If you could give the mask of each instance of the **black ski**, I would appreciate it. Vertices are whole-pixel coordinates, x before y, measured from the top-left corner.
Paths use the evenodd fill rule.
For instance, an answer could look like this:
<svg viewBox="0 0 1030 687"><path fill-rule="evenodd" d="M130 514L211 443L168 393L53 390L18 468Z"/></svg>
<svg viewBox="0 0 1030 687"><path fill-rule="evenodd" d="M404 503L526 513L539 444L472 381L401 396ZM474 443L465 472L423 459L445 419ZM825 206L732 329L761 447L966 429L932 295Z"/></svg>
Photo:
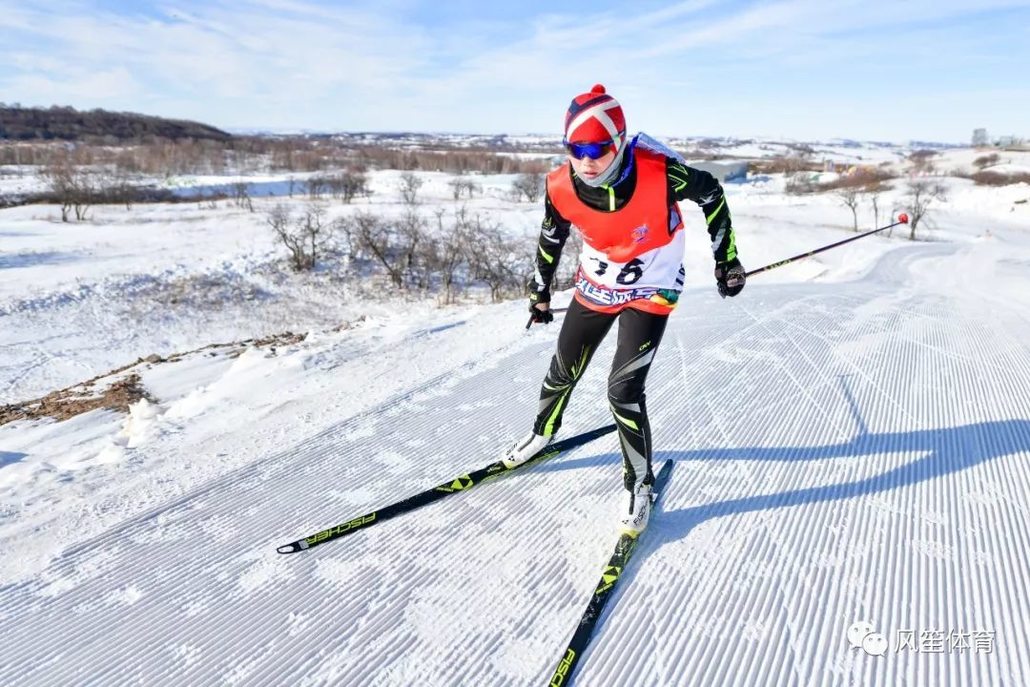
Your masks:
<svg viewBox="0 0 1030 687"><path fill-rule="evenodd" d="M594 592L571 640L549 682L549 687L563 687L569 684L580 659L592 638L595 627L606 604L634 551L640 535L622 534ZM654 489L655 499L659 498L672 470L673 460L666 460L656 477Z"/></svg>
<svg viewBox="0 0 1030 687"><path fill-rule="evenodd" d="M457 492L464 491L487 480L529 464L553 457L562 452L585 444L615 430L616 426L612 424L555 442L546 448L528 462L514 468L508 468L499 460L475 471L461 475L447 482L380 509L355 518L277 548L279 554L295 553L350 534L393 517L416 509Z"/></svg>

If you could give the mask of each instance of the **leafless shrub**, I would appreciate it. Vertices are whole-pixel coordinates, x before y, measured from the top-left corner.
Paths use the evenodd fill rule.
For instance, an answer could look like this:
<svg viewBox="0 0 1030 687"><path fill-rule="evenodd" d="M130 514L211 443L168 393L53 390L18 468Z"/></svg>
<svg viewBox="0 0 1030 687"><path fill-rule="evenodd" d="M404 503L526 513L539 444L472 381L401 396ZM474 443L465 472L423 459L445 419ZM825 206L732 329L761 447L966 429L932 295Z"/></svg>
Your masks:
<svg viewBox="0 0 1030 687"><path fill-rule="evenodd" d="M319 198L326 193L331 194L333 198L341 199L346 203L350 203L358 192L367 191L367 179L363 174L357 175L347 171L332 175L311 177L305 182L308 195L313 198Z"/></svg>
<svg viewBox="0 0 1030 687"><path fill-rule="evenodd" d="M534 269L534 253L532 247L524 242L507 236L496 224L476 216L469 224L476 250L470 251L469 264L472 278L485 283L490 290L492 302L497 302L508 296L520 296L524 294L525 287Z"/></svg>
<svg viewBox="0 0 1030 687"><path fill-rule="evenodd" d="M874 214L874 228L879 227L879 208L880 190L874 190L868 193Z"/></svg>
<svg viewBox="0 0 1030 687"><path fill-rule="evenodd" d="M933 159L938 156L937 151L926 149L922 149L911 152L908 158L913 167L913 171L918 174L932 174L935 170L935 165Z"/></svg>
<svg viewBox="0 0 1030 687"><path fill-rule="evenodd" d="M62 222L68 222L75 192L75 171L73 165L66 159L62 160L58 159L52 162L40 171L40 175L46 182L51 192L57 200L61 207L61 216Z"/></svg>
<svg viewBox="0 0 1030 687"><path fill-rule="evenodd" d="M340 181L340 195L344 202L349 204L356 196L361 195L367 196L371 193L368 187L368 178L364 171L354 169L345 171L341 176Z"/></svg>
<svg viewBox="0 0 1030 687"><path fill-rule="evenodd" d="M853 215L853 230L857 233L858 227L857 210L859 189L852 187L844 187L836 190L835 193L843 205L850 209Z"/></svg>
<svg viewBox="0 0 1030 687"><path fill-rule="evenodd" d="M988 171L980 171L968 176L978 185L991 186L1004 186L1012 184L1023 183L1030 184L1030 173L1024 173L1006 174Z"/></svg>
<svg viewBox="0 0 1030 687"><path fill-rule="evenodd" d="M456 178L447 183L452 188L453 197L455 201L459 200L463 194L467 194L468 198L471 199L474 193L482 191L482 187L473 180L462 175Z"/></svg>
<svg viewBox="0 0 1030 687"><path fill-rule="evenodd" d="M822 164L797 155L779 156L766 159L755 160L748 163L748 174L773 174L777 173L790 174L801 172L817 172L822 171Z"/></svg>
<svg viewBox="0 0 1030 687"><path fill-rule="evenodd" d="M325 177L309 177L303 184L306 192L311 200L316 200L321 198L323 194L329 190L329 180Z"/></svg>
<svg viewBox="0 0 1030 687"><path fill-rule="evenodd" d="M417 175L411 172L406 172L400 175L400 191L403 203L409 206L413 206L418 204L417 194L420 189L424 184L424 181Z"/></svg>
<svg viewBox="0 0 1030 687"><path fill-rule="evenodd" d="M813 193L819 190L811 172L795 172L787 175L785 186L785 192L789 194L798 195Z"/></svg>
<svg viewBox="0 0 1030 687"><path fill-rule="evenodd" d="M116 168L103 179L101 183L106 201L124 204L127 211L131 209L133 203L142 200L142 193L131 182L131 175L120 168Z"/></svg>
<svg viewBox="0 0 1030 687"><path fill-rule="evenodd" d="M982 170L986 167L994 165L998 163L1001 157L996 153L991 153L991 154L980 156L973 161L973 165Z"/></svg>
<svg viewBox="0 0 1030 687"><path fill-rule="evenodd" d="M538 172L528 172L518 175L512 184L512 189L513 195L517 201L524 197L529 202L536 202L543 195L545 184L545 174Z"/></svg>
<svg viewBox="0 0 1030 687"><path fill-rule="evenodd" d="M835 180L819 184L816 190L821 191L826 191L842 189L854 189L863 193L886 190L890 188L888 181L898 177L888 169L881 167L858 166L840 175Z"/></svg>
<svg viewBox="0 0 1030 687"><path fill-rule="evenodd" d="M527 159L501 154L494 150L459 149L439 150L402 150L380 146L363 146L356 150L356 162L367 168L385 169L438 171L457 174L475 171L486 174L512 174L526 172L544 172L551 166L549 161Z"/></svg>
<svg viewBox="0 0 1030 687"><path fill-rule="evenodd" d="M266 222L273 230L276 236L289 251L291 266L298 271L312 270L316 264L319 254L325 250L333 239L335 224L327 221L325 207L314 203L309 203L297 218L293 218L289 207L278 203L267 215Z"/></svg>
<svg viewBox="0 0 1030 687"><path fill-rule="evenodd" d="M394 285L399 288L404 287L404 252L400 249L395 226L378 216L368 212L359 212L344 220L343 226L346 234L351 258L359 260L369 260L383 268Z"/></svg>
<svg viewBox="0 0 1030 687"><path fill-rule="evenodd" d="M438 277L441 289L438 299L440 304L445 305L455 302L462 286L460 279L462 270L466 263L467 247L467 236L464 228L467 211L463 206L455 211L455 222L449 226L445 225L444 218L448 212L442 208L437 208L434 212L436 219L436 237L427 244L426 261L430 270Z"/></svg>
<svg viewBox="0 0 1030 687"><path fill-rule="evenodd" d="M436 290L440 303L453 303L468 285L479 282L489 288L492 299L496 301L507 295L521 295L533 269L533 246L506 235L497 224L478 215L470 215L466 207L455 209L450 222L444 209L437 209L433 228L413 207L398 219L386 219L367 212L357 212L343 223L351 258L359 263L363 261L383 271L396 289Z"/></svg>
<svg viewBox="0 0 1030 687"><path fill-rule="evenodd" d="M232 184L232 197L233 201L237 207L249 209L250 212L254 212L253 204L249 192L249 185L245 182L239 181Z"/></svg>
<svg viewBox="0 0 1030 687"><path fill-rule="evenodd" d="M924 179L909 181L908 186L908 192L905 199L909 216L910 240L915 240L917 227L924 218L928 218L930 207L935 201L946 201L946 188L939 183Z"/></svg>
<svg viewBox="0 0 1030 687"><path fill-rule="evenodd" d="M55 157L41 170L41 175L46 181L51 193L61 207L61 217L63 222L69 222L69 212L73 211L77 221L85 221L89 209L98 200L100 189L96 171L90 167L78 164L71 155L60 155Z"/></svg>
<svg viewBox="0 0 1030 687"><path fill-rule="evenodd" d="M417 211L414 206L410 206L397 223L396 237L401 258L403 278L401 285L425 290L429 288L432 277L432 267L430 256L433 250L432 241L428 234L426 221Z"/></svg>
<svg viewBox="0 0 1030 687"><path fill-rule="evenodd" d="M806 143L790 143L786 146L794 154L804 159L810 159L815 153L815 149L810 145Z"/></svg>

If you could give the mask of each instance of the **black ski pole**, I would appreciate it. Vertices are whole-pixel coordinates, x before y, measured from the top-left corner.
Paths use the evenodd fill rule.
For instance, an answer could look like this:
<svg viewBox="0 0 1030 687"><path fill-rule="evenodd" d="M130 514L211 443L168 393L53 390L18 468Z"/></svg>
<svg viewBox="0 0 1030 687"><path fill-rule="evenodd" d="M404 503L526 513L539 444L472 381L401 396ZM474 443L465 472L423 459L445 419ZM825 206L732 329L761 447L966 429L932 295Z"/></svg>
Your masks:
<svg viewBox="0 0 1030 687"><path fill-rule="evenodd" d="M901 213L896 222L876 229L865 232L856 236L833 243L793 257L746 272L745 276L749 277L790 263L842 245L879 232L892 228L901 224L907 224L909 219L907 214Z"/></svg>
<svg viewBox="0 0 1030 687"><path fill-rule="evenodd" d="M567 311L568 309L567 307L558 308L550 309L550 313L559 313ZM529 319L525 328L527 330L529 330L534 321L534 315L531 315Z"/></svg>

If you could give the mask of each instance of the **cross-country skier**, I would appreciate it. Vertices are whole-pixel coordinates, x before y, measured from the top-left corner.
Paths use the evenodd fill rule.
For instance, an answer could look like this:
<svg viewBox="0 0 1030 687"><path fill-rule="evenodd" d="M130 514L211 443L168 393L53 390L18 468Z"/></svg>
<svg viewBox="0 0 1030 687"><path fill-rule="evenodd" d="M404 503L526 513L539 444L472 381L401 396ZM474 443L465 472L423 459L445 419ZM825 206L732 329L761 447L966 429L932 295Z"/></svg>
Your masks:
<svg viewBox="0 0 1030 687"><path fill-rule="evenodd" d="M599 84L572 100L565 117L564 142L569 160L547 176L544 218L538 244L537 269L530 287L530 311L535 322L552 322L550 285L571 227L576 226L583 238L574 299L562 325L555 352L542 385L539 409L532 432L515 443L506 453L503 461L510 467L527 461L553 441L572 391L613 322L618 321L618 340L608 384L608 399L618 430L623 457L626 500L620 511L619 530L635 535L647 526L652 498L652 445L644 392L646 377L683 284L684 228L677 201L690 200L698 204L705 215L715 260L715 279L721 296L736 296L745 286L745 272L738 259L729 209L719 182L709 173L688 166L673 152L642 133L627 141L625 116L619 103Z"/></svg>

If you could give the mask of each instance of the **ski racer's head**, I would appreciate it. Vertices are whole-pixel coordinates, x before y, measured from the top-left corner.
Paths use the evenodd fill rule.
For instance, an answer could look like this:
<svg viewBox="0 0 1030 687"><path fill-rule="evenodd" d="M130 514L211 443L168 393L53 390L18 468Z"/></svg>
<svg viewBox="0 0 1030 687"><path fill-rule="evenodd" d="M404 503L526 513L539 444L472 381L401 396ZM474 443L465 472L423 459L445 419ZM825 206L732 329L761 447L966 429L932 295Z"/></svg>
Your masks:
<svg viewBox="0 0 1030 687"><path fill-rule="evenodd" d="M618 170L626 144L626 123L621 104L607 93L604 85L596 84L589 92L578 95L572 101L565 116L564 144L573 168L578 176L588 185L599 186L609 182Z"/></svg>

